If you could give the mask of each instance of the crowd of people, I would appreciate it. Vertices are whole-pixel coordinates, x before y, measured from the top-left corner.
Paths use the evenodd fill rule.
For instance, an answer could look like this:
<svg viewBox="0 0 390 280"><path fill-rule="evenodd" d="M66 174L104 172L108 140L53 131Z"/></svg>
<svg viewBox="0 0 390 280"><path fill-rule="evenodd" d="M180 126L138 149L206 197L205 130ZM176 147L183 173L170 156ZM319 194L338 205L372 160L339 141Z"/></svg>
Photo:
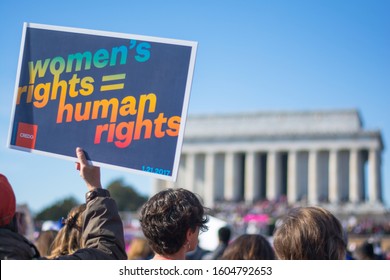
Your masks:
<svg viewBox="0 0 390 280"><path fill-rule="evenodd" d="M56 244L56 238L60 239L58 244L59 248L54 255L42 253L42 256L35 245L18 231L18 225L15 213L16 207L16 199L12 187L7 179L4 175L0 174L0 259L37 259L41 258L66 259L105 259L109 260L122 259L127 259L124 240L123 225L119 215L115 201L111 198L109 192L102 188L100 178L100 168L90 165L87 160L84 151L80 148L76 148L76 155L78 159L77 168L86 185L88 191L86 194L86 207L82 215L82 222L77 248L70 244L71 240L67 227L63 227L57 234L52 244ZM70 218L68 222L69 227L79 227L77 219Z"/></svg>
<svg viewBox="0 0 390 280"><path fill-rule="evenodd" d="M20 221L20 216L16 214L16 199L11 185L6 177L0 173L0 259L76 259L137 260L143 259L168 260L203 259L208 260L271 260L275 259L290 260L305 260L384 259L390 257L382 252L378 252L377 247L369 240L358 246L352 255L347 245L347 233L343 224L338 218L325 208L308 206L290 207L284 198L274 202L264 201L250 207L243 205L221 204L212 211L202 206L202 199L192 192L181 188L164 190L151 197L141 208L139 220L143 235L133 239L128 249L125 246L123 225L115 202L108 191L102 188L100 178L100 169L89 164L82 149L76 148L76 155L78 159L77 168L87 187L86 203L73 208L62 222L62 229L42 231L34 243L23 235L23 229ZM208 229L208 216L211 212L216 215L225 215L225 219L229 221L228 226L221 227L218 232L219 243L214 251L206 251L199 246L199 234ZM388 225L384 225L382 232L386 232ZM358 223L351 229L356 230ZM272 241L266 236L271 235Z"/></svg>
<svg viewBox="0 0 390 280"><path fill-rule="evenodd" d="M262 200L253 204L230 202L217 202L213 208L212 213L214 216L226 221L233 226L235 232L240 233L245 233L253 229L250 228L256 226L253 231L262 233L266 235L271 235L277 220L292 208L306 206L306 203L300 203L292 205L287 203L286 197L282 196L279 199L270 201L268 200ZM376 215L363 215L359 216L354 214L337 216L341 223L347 234L352 235L390 235L390 213L385 214L381 213ZM250 216L254 217L257 215L261 215L267 217L261 221L255 221L252 225L251 221L245 218Z"/></svg>

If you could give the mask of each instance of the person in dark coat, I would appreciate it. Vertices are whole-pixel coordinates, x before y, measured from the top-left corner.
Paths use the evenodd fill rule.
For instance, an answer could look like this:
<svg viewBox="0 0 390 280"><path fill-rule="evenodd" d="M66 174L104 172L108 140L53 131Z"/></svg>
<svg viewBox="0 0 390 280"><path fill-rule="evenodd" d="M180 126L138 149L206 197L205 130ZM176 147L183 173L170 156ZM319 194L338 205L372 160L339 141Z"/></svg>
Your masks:
<svg viewBox="0 0 390 280"><path fill-rule="evenodd" d="M221 258L223 254L229 243L231 235L231 231L229 227L226 226L221 228L218 231L218 235L219 243L216 249L213 251L203 256L202 260L217 260Z"/></svg>
<svg viewBox="0 0 390 280"><path fill-rule="evenodd" d="M80 175L84 180L88 189L86 196L86 207L82 229L82 241L83 247L70 255L60 256L56 259L113 259L127 259L124 240L123 227L115 201L111 198L109 192L101 188L100 175L100 168L92 166L88 163L83 150L77 147L76 154L79 161L76 168L80 171ZM25 260L41 258L35 246L18 232L15 216L16 200L13 190L8 180L4 175L0 174L0 259L21 259Z"/></svg>

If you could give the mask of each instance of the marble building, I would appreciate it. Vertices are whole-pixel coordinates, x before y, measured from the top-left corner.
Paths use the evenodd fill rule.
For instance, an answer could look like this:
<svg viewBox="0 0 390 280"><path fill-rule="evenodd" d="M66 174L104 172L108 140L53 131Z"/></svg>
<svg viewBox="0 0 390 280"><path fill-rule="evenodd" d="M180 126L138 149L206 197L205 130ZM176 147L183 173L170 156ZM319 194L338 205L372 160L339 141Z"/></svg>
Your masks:
<svg viewBox="0 0 390 280"><path fill-rule="evenodd" d="M184 187L199 194L203 199L206 206L212 207L216 201L243 201L250 203L263 199L274 200L284 195L290 203L305 201L311 205L319 204L338 205L344 204L357 205L382 205L381 156L384 147L380 130L365 130L358 110L333 110L323 111L260 112L256 113L190 116L187 121L178 176L176 183L154 180L154 192L167 187Z"/></svg>

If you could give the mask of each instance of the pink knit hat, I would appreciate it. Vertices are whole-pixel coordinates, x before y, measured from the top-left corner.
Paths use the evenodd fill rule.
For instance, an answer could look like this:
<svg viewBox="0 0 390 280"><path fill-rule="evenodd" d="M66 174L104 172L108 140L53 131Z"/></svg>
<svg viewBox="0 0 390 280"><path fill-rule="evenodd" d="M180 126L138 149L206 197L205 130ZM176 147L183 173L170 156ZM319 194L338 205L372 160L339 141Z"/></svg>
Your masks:
<svg viewBox="0 0 390 280"><path fill-rule="evenodd" d="M16 202L14 193L12 188L6 177L4 175L0 174L0 226L8 225L12 220L15 213L16 207Z"/></svg>

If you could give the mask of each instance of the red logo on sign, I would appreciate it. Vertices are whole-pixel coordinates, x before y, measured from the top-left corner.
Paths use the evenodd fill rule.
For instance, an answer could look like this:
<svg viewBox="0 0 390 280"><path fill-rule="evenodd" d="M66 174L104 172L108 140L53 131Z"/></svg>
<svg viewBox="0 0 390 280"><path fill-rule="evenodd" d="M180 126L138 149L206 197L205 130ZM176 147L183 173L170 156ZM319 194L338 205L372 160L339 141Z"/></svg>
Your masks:
<svg viewBox="0 0 390 280"><path fill-rule="evenodd" d="M35 148L36 138L38 127L38 125L29 124L20 122L18 125L18 128L16 140L16 146L24 147L26 148L33 149Z"/></svg>

